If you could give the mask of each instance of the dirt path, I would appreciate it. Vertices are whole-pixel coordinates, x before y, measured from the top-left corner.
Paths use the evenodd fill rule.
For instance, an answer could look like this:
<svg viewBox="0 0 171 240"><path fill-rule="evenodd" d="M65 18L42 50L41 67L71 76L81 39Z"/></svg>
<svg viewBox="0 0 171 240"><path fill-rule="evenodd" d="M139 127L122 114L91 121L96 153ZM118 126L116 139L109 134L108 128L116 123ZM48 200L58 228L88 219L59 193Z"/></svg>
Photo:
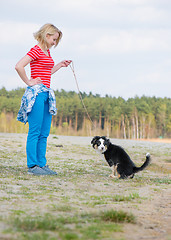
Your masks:
<svg viewBox="0 0 171 240"><path fill-rule="evenodd" d="M149 240L153 239L158 240L171 239L171 200L170 202L171 197L171 193L170 189L166 189L168 190L163 190L161 193L156 196L154 196L152 200L143 203L140 210L136 212L137 211L134 212L137 217L138 223L135 227L131 227L128 225L125 226L125 239L135 240L140 239L149 239Z"/></svg>

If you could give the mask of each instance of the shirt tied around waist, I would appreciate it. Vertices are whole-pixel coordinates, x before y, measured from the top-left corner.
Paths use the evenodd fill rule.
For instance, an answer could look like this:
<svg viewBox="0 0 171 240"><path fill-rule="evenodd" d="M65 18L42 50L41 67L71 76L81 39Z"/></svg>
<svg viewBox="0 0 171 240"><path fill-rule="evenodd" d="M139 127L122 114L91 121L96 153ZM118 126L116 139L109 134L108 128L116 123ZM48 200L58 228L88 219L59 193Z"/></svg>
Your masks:
<svg viewBox="0 0 171 240"><path fill-rule="evenodd" d="M51 88L47 88L45 85L41 84L39 85L35 85L31 87L29 86L27 87L25 92L23 96L21 101L21 105L17 116L17 120L24 123L25 125L28 121L28 113L31 112L33 106L35 102L36 98L37 95L42 92L48 92L49 94L49 112L51 115L55 115L57 114L56 101L55 95L53 90Z"/></svg>

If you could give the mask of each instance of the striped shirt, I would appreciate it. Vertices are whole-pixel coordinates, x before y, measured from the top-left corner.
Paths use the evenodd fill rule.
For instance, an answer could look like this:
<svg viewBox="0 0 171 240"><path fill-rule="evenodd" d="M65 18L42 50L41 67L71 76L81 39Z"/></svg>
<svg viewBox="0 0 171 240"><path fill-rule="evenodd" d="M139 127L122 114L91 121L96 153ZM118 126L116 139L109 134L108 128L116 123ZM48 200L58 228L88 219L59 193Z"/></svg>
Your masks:
<svg viewBox="0 0 171 240"><path fill-rule="evenodd" d="M34 79L38 77L40 77L42 81L42 82L46 87L50 88L51 75L51 71L54 65L54 62L50 54L49 48L47 51L49 56L46 55L38 45L35 45L34 47L30 49L30 51L26 54L32 59L30 63L31 73L31 77Z"/></svg>

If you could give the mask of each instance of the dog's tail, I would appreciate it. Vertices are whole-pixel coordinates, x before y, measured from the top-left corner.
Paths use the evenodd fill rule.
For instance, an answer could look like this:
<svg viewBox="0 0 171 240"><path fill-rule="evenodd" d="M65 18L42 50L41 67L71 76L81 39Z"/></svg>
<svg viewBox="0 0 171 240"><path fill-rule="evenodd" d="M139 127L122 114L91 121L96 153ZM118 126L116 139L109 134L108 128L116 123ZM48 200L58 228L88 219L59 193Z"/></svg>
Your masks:
<svg viewBox="0 0 171 240"><path fill-rule="evenodd" d="M146 159L144 163L141 167L134 167L133 172L134 173L136 173L143 170L144 169L148 166L151 160L150 153L147 153L146 155Z"/></svg>

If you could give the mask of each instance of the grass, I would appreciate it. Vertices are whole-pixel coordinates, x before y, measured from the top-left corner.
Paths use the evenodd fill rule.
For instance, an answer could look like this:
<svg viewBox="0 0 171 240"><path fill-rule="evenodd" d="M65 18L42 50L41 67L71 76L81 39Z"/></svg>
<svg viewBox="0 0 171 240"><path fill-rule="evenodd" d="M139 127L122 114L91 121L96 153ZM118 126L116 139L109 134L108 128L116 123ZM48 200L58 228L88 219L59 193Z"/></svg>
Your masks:
<svg viewBox="0 0 171 240"><path fill-rule="evenodd" d="M128 223L131 229L139 228L140 218L143 204L163 193L163 189L167 190L171 182L169 175L169 167L167 170L167 164L169 164L169 155L162 158L165 149L161 148L157 156L158 149L154 146L152 150L156 155L153 156L153 164L146 170L135 175L133 179L122 180L109 178L111 171L106 162L102 161L100 156L90 147L88 143L82 143L77 139L78 143L67 142L60 137L50 137L48 145L47 157L49 166L58 172L58 176L39 176L41 177L27 175L26 158L23 147L24 145L24 135L20 135L19 140L11 139L9 134L5 140L0 138L0 155L0 189L1 193L0 200L0 209L1 213L0 222L0 229L5 229L0 231L0 239L43 240L75 240L79 239L84 240L123 240L128 238L125 232L125 227ZM135 159L137 165L141 165L140 157L148 150L148 146L139 146L138 142L134 148L130 143L126 148L134 160ZM59 144L63 145L63 147L55 147ZM157 161L161 156L161 161ZM149 214L152 209L148 209Z"/></svg>
<svg viewBox="0 0 171 240"><path fill-rule="evenodd" d="M22 238L26 240L27 239L53 239L53 235L59 236L61 240L70 239L103 239L104 234L107 237L116 232L122 232L123 230L121 223L135 223L135 218L133 214L127 213L123 211L112 210L104 211L92 214L86 213L79 215L74 215L69 217L67 216L56 216L51 214L47 214L34 216L22 216L23 212L17 212L17 216L12 216L8 219L8 223L11 225L12 229L18 232L22 232Z"/></svg>
<svg viewBox="0 0 171 240"><path fill-rule="evenodd" d="M48 214L43 215L45 216L33 216L35 217L28 216L24 217L18 216L13 218L11 222L11 219L10 221L15 228L20 231L31 231L42 230L44 231L49 230L53 231L56 230L63 229L64 224L68 223L75 222L74 219L61 217L56 218L52 215Z"/></svg>
<svg viewBox="0 0 171 240"><path fill-rule="evenodd" d="M122 211L117 211L112 209L112 210L105 211L101 213L101 219L104 221L108 221L118 223L128 222L129 223L135 223L135 216L132 214Z"/></svg>
<svg viewBox="0 0 171 240"><path fill-rule="evenodd" d="M51 208L53 211L66 212L73 212L71 211L75 209L71 206L66 204L61 205L63 204L55 205L57 204L53 204L52 203Z"/></svg>
<svg viewBox="0 0 171 240"><path fill-rule="evenodd" d="M139 193L135 192L134 193L130 193L128 196L122 195L115 195L114 197L114 201L119 202L126 201L127 202L139 199L145 199L141 197L140 198Z"/></svg>
<svg viewBox="0 0 171 240"><path fill-rule="evenodd" d="M21 240L55 240L58 238L54 237L50 237L50 235L48 233L44 232L37 232L35 233L22 233L21 236Z"/></svg>
<svg viewBox="0 0 171 240"><path fill-rule="evenodd" d="M161 184L167 184L167 185L171 184L171 179L168 177L164 177L166 178L155 178L151 179L151 182L153 182L160 185Z"/></svg>
<svg viewBox="0 0 171 240"><path fill-rule="evenodd" d="M158 172L162 173L167 174L171 172L171 170L166 167L168 166L160 165L159 165L155 163L151 163L149 167L149 170L154 172Z"/></svg>
<svg viewBox="0 0 171 240"><path fill-rule="evenodd" d="M140 197L139 193L135 192L131 193L129 195L125 195L117 194L113 196L114 195L108 195L110 196L106 195L96 196L95 195L91 196L91 202L86 202L87 205L93 206L107 204L110 202L112 203L115 202L131 202L135 200L139 200L144 199L146 198Z"/></svg>

